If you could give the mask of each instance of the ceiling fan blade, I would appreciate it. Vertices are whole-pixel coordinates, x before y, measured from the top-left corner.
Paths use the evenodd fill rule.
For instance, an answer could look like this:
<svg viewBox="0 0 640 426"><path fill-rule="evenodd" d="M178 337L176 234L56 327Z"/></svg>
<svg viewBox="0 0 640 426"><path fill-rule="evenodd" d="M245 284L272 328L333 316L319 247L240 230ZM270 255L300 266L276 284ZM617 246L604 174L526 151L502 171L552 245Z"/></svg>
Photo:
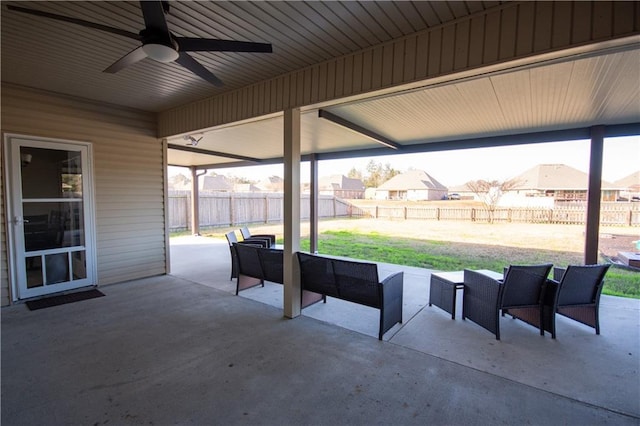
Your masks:
<svg viewBox="0 0 640 426"><path fill-rule="evenodd" d="M179 52L179 58L175 61L198 76L214 85L214 86L219 87L224 86L223 82L201 64L187 54L183 52Z"/></svg>
<svg viewBox="0 0 640 426"><path fill-rule="evenodd" d="M171 46L171 38L166 19L163 5L161 1L140 1L140 4L146 28L154 33L162 36L166 45Z"/></svg>
<svg viewBox="0 0 640 426"><path fill-rule="evenodd" d="M142 46L139 46L118 60L103 71L107 73L116 73L121 70L147 57L147 55L143 50Z"/></svg>
<svg viewBox="0 0 640 426"><path fill-rule="evenodd" d="M178 44L180 51L217 51L240 52L257 52L272 53L272 45L268 43L262 43L238 41L194 38L182 37L174 37L174 39Z"/></svg>
<svg viewBox="0 0 640 426"><path fill-rule="evenodd" d="M7 9L10 10L33 15L42 17L66 22L103 31L141 41L141 35L127 31L79 19L55 14L37 10L25 8L19 6L7 5Z"/></svg>

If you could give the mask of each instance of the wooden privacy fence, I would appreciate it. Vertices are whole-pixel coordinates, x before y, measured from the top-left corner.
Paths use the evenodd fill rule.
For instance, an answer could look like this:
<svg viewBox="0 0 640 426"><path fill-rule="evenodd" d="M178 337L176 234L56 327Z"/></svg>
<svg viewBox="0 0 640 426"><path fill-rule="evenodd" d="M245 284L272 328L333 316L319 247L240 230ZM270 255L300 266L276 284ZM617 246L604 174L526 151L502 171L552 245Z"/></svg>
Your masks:
<svg viewBox="0 0 640 426"><path fill-rule="evenodd" d="M410 219L473 221L490 222L490 213L487 209L474 207L464 207L390 206L380 206L362 207L361 209L366 215L374 218L397 219ZM501 222L547 223L554 224L586 224L586 205L580 204L557 206L553 208L496 208L493 213L493 222ZM601 203L600 221L601 225L622 226L640 226L640 203Z"/></svg>
<svg viewBox="0 0 640 426"><path fill-rule="evenodd" d="M283 193L243 193L213 192L211 193L201 193L199 199L199 223L200 227L230 226L253 223L274 223L283 222ZM191 191L170 191L168 200L169 220L169 226L171 230L181 230L190 229L191 223ZM318 217L323 218L362 216L366 215L361 209L337 197L326 195L320 195L318 201ZM310 219L310 199L308 194L302 194L301 199L301 219Z"/></svg>
<svg viewBox="0 0 640 426"><path fill-rule="evenodd" d="M283 193L239 193L215 192L200 194L199 205L200 227L229 226L253 223L274 223L283 222ZM483 208L466 206L454 207L431 207L427 205L405 206L391 206L385 205L357 207L345 200L330 195L320 195L318 202L318 218L362 217L407 220L440 220L490 222L489 210ZM551 208L497 208L493 213L493 221L499 223L509 222L563 224L586 224L586 205L582 203L569 203ZM640 226L640 203L603 202L601 206L600 223L604 226ZM191 228L191 196L189 191L169 191L169 221L171 230L183 230ZM309 219L310 215L309 195L304 193L301 197L301 219Z"/></svg>

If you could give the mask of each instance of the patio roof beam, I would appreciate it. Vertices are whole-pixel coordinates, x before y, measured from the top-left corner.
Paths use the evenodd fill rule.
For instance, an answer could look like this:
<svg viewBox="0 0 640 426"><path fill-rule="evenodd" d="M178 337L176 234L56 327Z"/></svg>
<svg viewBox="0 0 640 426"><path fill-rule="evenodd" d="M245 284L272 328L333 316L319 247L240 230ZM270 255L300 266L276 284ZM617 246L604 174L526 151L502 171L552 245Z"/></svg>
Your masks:
<svg viewBox="0 0 640 426"><path fill-rule="evenodd" d="M379 143L389 148L396 150L402 149L403 146L394 141L379 134L373 131L336 115L326 110L320 109L318 112L318 116L327 120L373 139Z"/></svg>
<svg viewBox="0 0 640 426"><path fill-rule="evenodd" d="M173 144L169 144L167 149L172 149L176 150L208 155L229 158L256 163L262 163L263 160L251 157L215 151L199 148L184 146Z"/></svg>
<svg viewBox="0 0 640 426"><path fill-rule="evenodd" d="M465 149L488 147L508 146L577 140L584 140L591 139L591 128L577 128L571 129L499 136L471 139L464 139L439 142L428 142L410 145L403 145L400 153L404 154L411 153L421 153ZM364 149L334 152L301 155L301 161L311 161L313 154L317 161L367 157L372 156L389 155L389 150L385 148ZM640 122L614 125L604 127L604 138L640 135ZM212 164L197 166L201 169L208 169L242 167L255 165L255 163L243 161L220 164ZM283 157L260 160L260 165L277 164L283 164Z"/></svg>

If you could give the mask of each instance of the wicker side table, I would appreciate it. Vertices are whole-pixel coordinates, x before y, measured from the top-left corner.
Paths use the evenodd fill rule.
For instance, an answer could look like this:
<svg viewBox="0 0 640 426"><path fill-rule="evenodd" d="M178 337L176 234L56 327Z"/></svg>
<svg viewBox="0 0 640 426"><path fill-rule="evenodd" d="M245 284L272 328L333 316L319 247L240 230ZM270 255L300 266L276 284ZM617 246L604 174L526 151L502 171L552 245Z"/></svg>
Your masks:
<svg viewBox="0 0 640 426"><path fill-rule="evenodd" d="M450 314L452 319L455 319L456 300L457 290L464 290L464 271L454 271L452 272L446 272L432 273L430 284L429 306L435 305ZM478 272L482 273L495 279L502 279L502 274L487 270L479 270Z"/></svg>
<svg viewBox="0 0 640 426"><path fill-rule="evenodd" d="M450 272L432 273L430 284L429 306L435 305L438 307L451 314L452 319L455 319L456 297L457 290L464 288L464 275L463 271L456 271L454 272Z"/></svg>

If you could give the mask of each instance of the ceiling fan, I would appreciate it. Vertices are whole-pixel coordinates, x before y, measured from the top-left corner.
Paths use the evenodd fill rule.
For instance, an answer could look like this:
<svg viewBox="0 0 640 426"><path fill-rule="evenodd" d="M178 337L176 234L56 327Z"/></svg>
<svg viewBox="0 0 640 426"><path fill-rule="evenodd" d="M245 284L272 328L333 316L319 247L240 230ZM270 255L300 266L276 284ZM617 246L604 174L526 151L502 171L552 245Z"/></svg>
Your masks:
<svg viewBox="0 0 640 426"><path fill-rule="evenodd" d="M169 1L140 1L140 5L145 24L145 28L138 34L92 22L33 9L10 5L6 6L10 10L71 23L111 33L139 41L143 44L136 48L118 60L102 72L115 73L143 59L148 58L165 63L174 61L203 79L218 87L222 87L224 82L185 52L259 52L272 53L272 46L268 43L262 43L226 40L183 37L176 36L169 31L165 15L169 13Z"/></svg>

